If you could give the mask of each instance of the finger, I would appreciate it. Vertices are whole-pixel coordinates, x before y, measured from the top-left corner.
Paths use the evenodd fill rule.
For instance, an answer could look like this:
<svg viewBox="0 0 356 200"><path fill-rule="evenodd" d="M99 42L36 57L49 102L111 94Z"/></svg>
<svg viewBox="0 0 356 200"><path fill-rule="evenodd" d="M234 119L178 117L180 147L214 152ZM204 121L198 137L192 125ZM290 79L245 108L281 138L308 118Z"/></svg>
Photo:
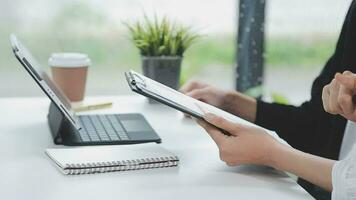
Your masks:
<svg viewBox="0 0 356 200"><path fill-rule="evenodd" d="M338 103L342 110L342 114L348 115L353 113L354 111L354 105L352 99L353 91L347 88L343 85L340 85L340 88L338 98Z"/></svg>
<svg viewBox="0 0 356 200"><path fill-rule="evenodd" d="M338 103L338 97L340 85L335 79L333 79L330 85L330 96L328 104L329 104L330 109L330 113L334 114L338 114L342 112L342 110Z"/></svg>
<svg viewBox="0 0 356 200"><path fill-rule="evenodd" d="M326 112L330 112L329 103L330 93L329 89L329 85L327 85L323 87L322 96L322 100L324 109Z"/></svg>
<svg viewBox="0 0 356 200"><path fill-rule="evenodd" d="M222 133L217 129L206 122L202 120L197 120L197 123L205 129L205 130L215 142L219 147L226 139Z"/></svg>
<svg viewBox="0 0 356 200"><path fill-rule="evenodd" d="M200 89L195 89L185 94L188 96L192 97L192 98L204 101L204 99L206 99L209 94L209 92L208 88L204 88Z"/></svg>
<svg viewBox="0 0 356 200"><path fill-rule="evenodd" d="M179 91L185 94L195 89L202 88L205 84L197 82L198 81L192 81L188 82L189 83L183 85L180 89Z"/></svg>
<svg viewBox="0 0 356 200"><path fill-rule="evenodd" d="M199 110L204 114L208 113L207 112L207 110L200 105L198 105L200 104L196 102L194 103Z"/></svg>
<svg viewBox="0 0 356 200"><path fill-rule="evenodd" d="M355 74L354 74L350 72L346 73L344 71L344 74L341 74L339 73L335 75L335 79L340 83L350 89L356 89L356 78Z"/></svg>
<svg viewBox="0 0 356 200"><path fill-rule="evenodd" d="M349 115L353 116L351 118L347 118L347 119L351 120L351 121L356 122L356 108L354 107L353 113ZM346 117L345 118L346 118Z"/></svg>
<svg viewBox="0 0 356 200"><path fill-rule="evenodd" d="M347 75L351 75L354 74L350 71L346 70L341 74Z"/></svg>
<svg viewBox="0 0 356 200"><path fill-rule="evenodd" d="M205 113L204 115L204 119L208 122L215 126L227 131L231 134L236 135L238 135L243 128L244 130L244 125L236 123L234 123L225 119L224 118L211 113Z"/></svg>

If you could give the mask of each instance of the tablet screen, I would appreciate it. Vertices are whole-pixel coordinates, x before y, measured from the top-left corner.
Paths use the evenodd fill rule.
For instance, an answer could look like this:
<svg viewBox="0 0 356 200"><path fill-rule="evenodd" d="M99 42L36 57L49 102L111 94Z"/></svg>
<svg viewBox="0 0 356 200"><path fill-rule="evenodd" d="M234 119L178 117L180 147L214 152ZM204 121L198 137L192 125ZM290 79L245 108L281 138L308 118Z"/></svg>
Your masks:
<svg viewBox="0 0 356 200"><path fill-rule="evenodd" d="M61 90L56 85L51 79L46 72L42 70L42 69L36 60L22 43L13 35L11 35L11 42L14 53L16 57L23 66L27 71L34 79L51 100L68 120L78 129L80 128L79 123L75 120L75 116L71 111L71 106L70 102Z"/></svg>
<svg viewBox="0 0 356 200"><path fill-rule="evenodd" d="M151 93L158 97L170 102L183 108L184 108L184 110L189 112L188 114L192 113L197 116L201 116L201 118L204 114L202 110L197 106L203 103L193 98L183 94L173 89L153 80L139 74L133 71L130 72L135 75L137 77L144 82L144 86L143 87L137 86L141 89Z"/></svg>

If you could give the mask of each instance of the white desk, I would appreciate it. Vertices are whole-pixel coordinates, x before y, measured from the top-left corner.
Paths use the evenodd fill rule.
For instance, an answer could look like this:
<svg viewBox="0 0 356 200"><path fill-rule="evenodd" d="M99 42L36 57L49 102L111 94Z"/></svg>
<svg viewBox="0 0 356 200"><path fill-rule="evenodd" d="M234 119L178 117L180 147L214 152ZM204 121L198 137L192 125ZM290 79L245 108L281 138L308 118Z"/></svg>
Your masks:
<svg viewBox="0 0 356 200"><path fill-rule="evenodd" d="M50 162L44 153L45 149L55 146L52 141L46 119L49 102L46 98L0 98L0 110L1 114L0 131L0 199L81 199L85 200L96 199L205 199L313 199L307 193L290 178L282 173L267 168L252 166L229 167L219 160L217 148L213 142L202 129L197 126L193 121L183 118L182 114L162 105L149 105L144 97L123 96L100 98L114 101L113 109L99 111L103 113L124 112L136 112L143 113L149 122L162 138L162 145L179 156L181 161L180 167L176 168L157 169L76 176L65 176Z"/></svg>

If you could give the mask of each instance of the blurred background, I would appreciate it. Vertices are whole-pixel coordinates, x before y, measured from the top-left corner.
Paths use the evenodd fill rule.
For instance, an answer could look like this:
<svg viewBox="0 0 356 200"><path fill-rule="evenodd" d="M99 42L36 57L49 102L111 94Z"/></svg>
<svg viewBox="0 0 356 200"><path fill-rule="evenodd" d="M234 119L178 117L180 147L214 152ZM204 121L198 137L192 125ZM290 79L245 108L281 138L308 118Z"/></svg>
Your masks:
<svg viewBox="0 0 356 200"><path fill-rule="evenodd" d="M52 52L61 52L66 51L87 53L91 59L93 64L90 68L86 91L87 95L108 95L131 94L124 79L123 72L129 69L141 71L139 51L132 44L123 22L129 22L143 18L144 13L151 15L166 16L183 24L189 25L204 36L199 42L186 52L183 67L182 75L184 80L193 79L207 82L226 89L234 88L234 73L236 65L236 43L238 0L232 0L219 1L213 0L108 0L104 1L96 0L0 0L0 97L25 96L36 96L43 95L39 89L12 55L8 37L10 33L14 33L23 41L46 70L50 73L47 62L48 58ZM318 74L328 58L333 52L342 24L351 0L267 0L266 11L265 75L264 79L263 98L270 100L281 98L293 104L298 104L309 98L312 81Z"/></svg>

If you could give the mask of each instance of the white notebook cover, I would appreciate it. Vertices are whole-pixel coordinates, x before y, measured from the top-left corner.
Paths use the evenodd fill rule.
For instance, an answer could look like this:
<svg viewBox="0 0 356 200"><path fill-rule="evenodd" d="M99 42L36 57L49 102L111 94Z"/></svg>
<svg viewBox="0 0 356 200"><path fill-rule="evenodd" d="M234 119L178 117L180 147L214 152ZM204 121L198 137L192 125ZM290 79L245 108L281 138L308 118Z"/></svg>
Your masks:
<svg viewBox="0 0 356 200"><path fill-rule="evenodd" d="M67 148L47 149L46 153L56 164L64 174L82 174L103 172L128 170L152 168L167 167L177 166L179 161L178 157L165 149L158 144L152 143L148 143L146 144L124 145L96 146L80 147Z"/></svg>

